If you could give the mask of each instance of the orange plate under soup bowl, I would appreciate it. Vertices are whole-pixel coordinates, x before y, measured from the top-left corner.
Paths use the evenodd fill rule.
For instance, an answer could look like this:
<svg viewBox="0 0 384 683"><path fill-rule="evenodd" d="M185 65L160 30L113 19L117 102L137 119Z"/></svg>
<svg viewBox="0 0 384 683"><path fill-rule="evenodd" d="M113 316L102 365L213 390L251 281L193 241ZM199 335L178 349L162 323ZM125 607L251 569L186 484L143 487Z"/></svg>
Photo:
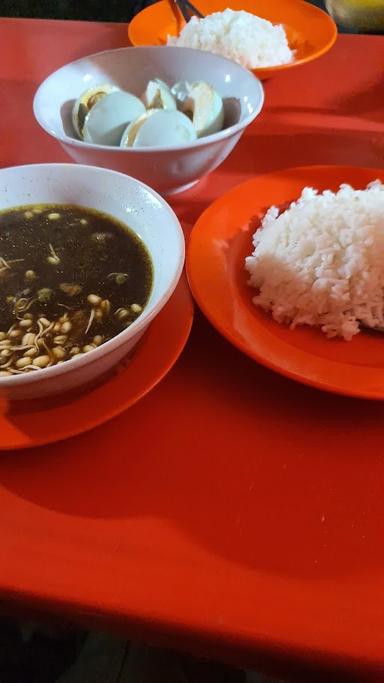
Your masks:
<svg viewBox="0 0 384 683"><path fill-rule="evenodd" d="M109 374L93 385L86 387L81 391L72 391L65 395L41 400L21 401L15 404L0 398L0 451L30 448L57 442L86 432L107 422L132 406L149 393L165 376L177 361L188 339L192 324L194 308L185 275L183 274L172 296L155 319L135 349L124 358Z"/></svg>
<svg viewBox="0 0 384 683"><path fill-rule="evenodd" d="M211 323L235 346L260 363L292 379L330 392L371 399L384 399L384 372L383 335L377 332L361 332L348 341L327 338L318 328L298 327L293 330L274 321L271 316L252 303L255 290L247 285L248 275L244 267L244 259L253 252L252 237L262 217L271 205L282 206L298 197L305 186L311 186L321 191L327 189L335 190L343 183L349 183L356 189L365 188L368 183L377 179L384 181L384 170L363 168L331 166L312 166L279 171L257 177L236 187L214 202L199 218L192 231L187 254L187 267L189 282L196 301Z"/></svg>
<svg viewBox="0 0 384 683"><path fill-rule="evenodd" d="M205 16L214 12L223 11L227 8L235 10L244 10L268 20L275 24L283 24L286 31L290 47L295 51L295 58L291 63L272 67L252 69L254 74L259 78L265 79L316 59L328 51L335 42L337 35L337 28L335 22L327 13L313 5L302 0L229 0L197 0L192 3ZM153 45L165 45L169 35L178 35L185 24L184 20L180 12L171 0L160 0L137 14L130 23L128 27L128 37L133 46Z"/></svg>

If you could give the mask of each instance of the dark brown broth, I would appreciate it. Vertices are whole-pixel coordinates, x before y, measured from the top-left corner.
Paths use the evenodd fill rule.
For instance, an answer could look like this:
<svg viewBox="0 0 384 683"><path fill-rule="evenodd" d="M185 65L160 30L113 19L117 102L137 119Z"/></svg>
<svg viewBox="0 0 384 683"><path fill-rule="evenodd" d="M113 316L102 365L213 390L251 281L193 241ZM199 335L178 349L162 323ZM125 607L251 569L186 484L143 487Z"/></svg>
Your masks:
<svg viewBox="0 0 384 683"><path fill-rule="evenodd" d="M95 335L104 342L118 334L136 319L148 301L153 280L152 263L146 247L133 231L111 217L96 211L75 206L61 205L35 205L14 208L0 213L0 331L7 334L9 329L23 318L30 317L34 323L33 332L38 332L36 325L39 317L55 323L63 316L71 322L71 330L62 344L67 358L72 346L82 347L93 343ZM90 294L110 303L104 306L103 315L95 313L101 306L92 304L86 299ZM57 330L44 336L49 349L53 344L53 338L59 334ZM52 214L61 214L58 219L48 218Z"/></svg>

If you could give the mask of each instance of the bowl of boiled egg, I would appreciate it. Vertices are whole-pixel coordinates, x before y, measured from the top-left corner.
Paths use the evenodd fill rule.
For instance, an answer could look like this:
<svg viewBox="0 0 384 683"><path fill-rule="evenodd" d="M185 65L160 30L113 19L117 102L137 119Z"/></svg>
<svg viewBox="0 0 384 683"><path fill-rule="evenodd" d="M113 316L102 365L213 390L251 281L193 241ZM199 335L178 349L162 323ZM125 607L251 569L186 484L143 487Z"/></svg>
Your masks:
<svg viewBox="0 0 384 683"><path fill-rule="evenodd" d="M193 48L163 47L130 47L106 51L88 56L64 66L46 78L35 94L33 106L36 120L45 131L59 142L71 158L79 163L108 168L125 173L142 181L163 194L170 194L187 189L220 165L230 153L247 127L257 116L262 109L264 97L261 83L253 74L234 62L223 57L194 49Z"/></svg>

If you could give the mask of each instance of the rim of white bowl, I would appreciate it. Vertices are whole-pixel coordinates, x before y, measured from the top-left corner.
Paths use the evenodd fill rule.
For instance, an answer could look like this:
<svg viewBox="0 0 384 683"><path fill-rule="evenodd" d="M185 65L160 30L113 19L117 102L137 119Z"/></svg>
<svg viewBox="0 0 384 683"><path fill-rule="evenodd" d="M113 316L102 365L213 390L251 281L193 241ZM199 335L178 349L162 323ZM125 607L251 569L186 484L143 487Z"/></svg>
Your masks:
<svg viewBox="0 0 384 683"><path fill-rule="evenodd" d="M265 98L264 89L260 80L249 70L234 61L207 51L187 47L167 46L129 46L120 48L105 50L87 55L64 65L47 76L36 90L33 101L33 111L36 120L43 130L52 137L63 143L72 145L80 148L101 151L113 151L123 154L127 152L134 154L142 154L158 152L180 151L208 145L213 142L223 140L246 128L258 115L263 107ZM57 74L69 67L101 55L122 52L126 52L131 50L152 51L164 50L164 49L204 54L209 59L213 58L247 75L258 91L259 105L254 111L235 124L216 133L199 138L188 144L169 146L157 146L134 148L129 147L123 148L118 146L94 144L64 134L59 134L55 132L46 124L42 120L37 111L37 103L47 82L57 76Z"/></svg>
<svg viewBox="0 0 384 683"><path fill-rule="evenodd" d="M122 177L142 187L158 200L178 227L175 233L179 250L179 263L166 290L155 304L150 312L146 313L145 307L139 317L127 328L85 355L68 359L60 365L55 365L42 369L43 372L24 373L7 377L0 377L0 386L23 384L30 384L43 379L58 376L69 371L97 361L102 356L107 354L117 346L120 346L119 340L127 340L137 334L155 318L171 297L180 279L184 267L185 257L185 238L180 222L173 210L160 194L144 183L124 173L96 166L66 162L50 163L49 162L5 167L0 169L0 179L2 172L14 169L47 168L75 167L86 172L101 172Z"/></svg>

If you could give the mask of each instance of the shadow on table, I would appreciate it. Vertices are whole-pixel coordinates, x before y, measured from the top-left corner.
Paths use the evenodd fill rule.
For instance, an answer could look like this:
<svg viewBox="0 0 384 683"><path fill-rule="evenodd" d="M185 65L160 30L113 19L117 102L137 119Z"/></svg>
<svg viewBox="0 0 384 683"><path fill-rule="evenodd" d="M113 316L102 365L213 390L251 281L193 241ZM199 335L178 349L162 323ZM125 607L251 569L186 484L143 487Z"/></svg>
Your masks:
<svg viewBox="0 0 384 683"><path fill-rule="evenodd" d="M245 176L249 179L260 174L272 172L289 167L319 165L339 165L362 166L374 168L382 168L384 161L384 138L381 132L360 130L335 130L328 121L328 128L309 126L303 129L303 125L260 122L256 121L230 155L230 164L225 163L216 170L214 183L209 177L202 180L188 195L173 198L171 202L188 234L200 215L210 203L236 185L244 181ZM205 199L199 199L203 193Z"/></svg>
<svg viewBox="0 0 384 683"><path fill-rule="evenodd" d="M273 114L283 114L281 115L300 113L312 115L317 113L325 115L323 117L338 116L356 118L361 118L367 121L383 123L384 81L381 79L376 82L369 83L365 88L351 94L340 94L338 97L334 96L332 101L327 108L305 107L291 103L285 107L279 106L268 106L268 113Z"/></svg>
<svg viewBox="0 0 384 683"><path fill-rule="evenodd" d="M355 130L349 130L336 131L331 129L309 128L304 133L302 128L293 125L284 127L280 133L272 130L258 131L256 127L252 130L252 145L236 147L232 155L232 163L231 168L235 167L250 176L272 171L291 166L325 164L382 167L384 159L384 142L382 134L374 132ZM225 166L221 172L225 174Z"/></svg>

